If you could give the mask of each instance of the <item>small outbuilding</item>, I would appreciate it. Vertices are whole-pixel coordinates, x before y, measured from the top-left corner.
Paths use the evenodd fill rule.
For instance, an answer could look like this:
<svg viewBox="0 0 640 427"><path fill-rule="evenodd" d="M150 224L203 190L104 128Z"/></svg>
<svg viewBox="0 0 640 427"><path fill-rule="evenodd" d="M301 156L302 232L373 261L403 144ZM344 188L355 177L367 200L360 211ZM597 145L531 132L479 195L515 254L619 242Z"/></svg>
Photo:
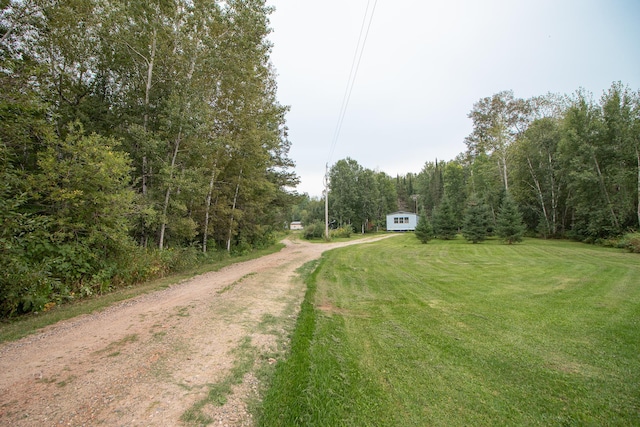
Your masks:
<svg viewBox="0 0 640 427"><path fill-rule="evenodd" d="M290 230L303 230L303 226L301 222L302 221L292 221L290 224Z"/></svg>
<svg viewBox="0 0 640 427"><path fill-rule="evenodd" d="M386 217L386 227L387 231L415 231L417 224L418 219L415 213L401 211L389 214Z"/></svg>

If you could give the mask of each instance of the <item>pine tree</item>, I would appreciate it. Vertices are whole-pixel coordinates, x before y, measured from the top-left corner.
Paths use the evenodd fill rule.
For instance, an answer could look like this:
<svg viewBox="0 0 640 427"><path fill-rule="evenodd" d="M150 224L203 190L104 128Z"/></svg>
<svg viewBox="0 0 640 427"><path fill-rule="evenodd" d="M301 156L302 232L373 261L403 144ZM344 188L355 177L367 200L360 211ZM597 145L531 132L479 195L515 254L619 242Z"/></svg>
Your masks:
<svg viewBox="0 0 640 427"><path fill-rule="evenodd" d="M508 192L506 193L496 220L496 231L498 236L504 240L507 244L511 244L523 241L522 240L525 229L522 216L515 202Z"/></svg>
<svg viewBox="0 0 640 427"><path fill-rule="evenodd" d="M478 243L486 239L488 232L489 213L486 205L474 195L470 197L465 213L462 231L464 238L473 243Z"/></svg>
<svg viewBox="0 0 640 427"><path fill-rule="evenodd" d="M415 234L417 238L421 241L421 243L425 244L432 239L434 235L433 228L426 215L423 213L420 217L417 225L415 230Z"/></svg>
<svg viewBox="0 0 640 427"><path fill-rule="evenodd" d="M458 228L453 210L447 197L445 196L439 206L434 210L433 223L435 234L438 238L445 240L450 240L455 238Z"/></svg>

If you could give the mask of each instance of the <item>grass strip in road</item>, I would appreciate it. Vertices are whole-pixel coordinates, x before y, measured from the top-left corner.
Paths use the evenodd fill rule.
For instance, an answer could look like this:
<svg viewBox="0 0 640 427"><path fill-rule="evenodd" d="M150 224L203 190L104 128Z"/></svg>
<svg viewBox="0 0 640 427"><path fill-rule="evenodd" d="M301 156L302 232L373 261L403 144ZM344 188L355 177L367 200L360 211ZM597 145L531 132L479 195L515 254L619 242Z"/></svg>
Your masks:
<svg viewBox="0 0 640 427"><path fill-rule="evenodd" d="M355 354L342 344L347 342L340 320L336 319L338 323L319 321L319 312L316 306L317 277L327 259L321 259L319 267L306 277L307 288L291 343L291 352L286 361L278 364L271 386L265 394L259 414L259 426L319 426L352 425L356 426L377 425L385 415L381 410L385 409L378 401L385 398L380 390L359 372ZM369 412L365 414L360 410L364 407L369 407ZM357 399L365 395L366 399ZM323 394L322 400L317 398ZM315 261L308 265L315 265Z"/></svg>
<svg viewBox="0 0 640 427"><path fill-rule="evenodd" d="M316 273L312 272L306 278L307 290L298 317L296 325L291 341L291 350L286 361L278 363L271 385L263 401L260 411L261 425L272 426L283 425L304 425L303 420L308 411L307 404L303 398L309 378L310 370L308 353L315 330L316 315L313 303L316 288L314 282ZM311 272L318 261L313 261L305 265L304 271Z"/></svg>
<svg viewBox="0 0 640 427"><path fill-rule="evenodd" d="M278 367L272 388L264 396L260 426L317 425L374 426L539 425L640 425L640 257L620 251L570 242L526 240L524 244L507 246L495 241L474 245L461 240L432 242L423 246L411 234L370 244L327 252L316 270L308 278L309 289L300 315L290 358Z"/></svg>
<svg viewBox="0 0 640 427"><path fill-rule="evenodd" d="M227 398L232 392L232 386L241 384L244 377L253 368L257 350L251 343L250 337L246 337L235 350L234 364L228 375L223 378L220 382L206 385L208 389L205 396L196 402L182 414L181 419L186 425L206 426L214 422L212 418L206 414L204 410L206 406L210 405L215 406L222 406L227 402Z"/></svg>

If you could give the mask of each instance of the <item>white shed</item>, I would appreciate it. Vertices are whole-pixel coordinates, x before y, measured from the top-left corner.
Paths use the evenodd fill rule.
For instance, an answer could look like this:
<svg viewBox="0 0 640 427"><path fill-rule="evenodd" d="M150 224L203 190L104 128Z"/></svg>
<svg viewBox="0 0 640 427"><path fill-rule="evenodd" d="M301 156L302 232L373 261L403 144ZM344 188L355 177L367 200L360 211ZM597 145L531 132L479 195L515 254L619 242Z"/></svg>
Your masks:
<svg viewBox="0 0 640 427"><path fill-rule="evenodd" d="M418 217L415 213L405 212L401 212L403 211L389 214L386 217L386 227L387 231L413 231L416 229Z"/></svg>

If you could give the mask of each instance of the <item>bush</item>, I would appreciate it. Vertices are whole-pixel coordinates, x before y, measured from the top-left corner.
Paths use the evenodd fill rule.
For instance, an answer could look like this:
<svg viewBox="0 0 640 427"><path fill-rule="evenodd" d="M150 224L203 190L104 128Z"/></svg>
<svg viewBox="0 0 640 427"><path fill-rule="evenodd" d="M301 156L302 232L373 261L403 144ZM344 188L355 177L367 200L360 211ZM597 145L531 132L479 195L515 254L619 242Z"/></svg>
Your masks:
<svg viewBox="0 0 640 427"><path fill-rule="evenodd" d="M331 230L330 231L330 238L350 238L353 231L351 227L349 226L344 226L337 229Z"/></svg>
<svg viewBox="0 0 640 427"><path fill-rule="evenodd" d="M618 242L615 246L626 249L633 253L640 253L640 233L629 233L625 234L622 238L620 238Z"/></svg>
<svg viewBox="0 0 640 427"><path fill-rule="evenodd" d="M304 238L308 240L321 238L324 236L325 228L325 223L318 221L316 221L304 227Z"/></svg>
<svg viewBox="0 0 640 427"><path fill-rule="evenodd" d="M31 312L41 311L54 297L55 290L59 288L60 283L52 277L49 271L49 267L46 263L30 264L26 263L21 260L9 260L9 262L2 262L3 272L0 278L0 316L6 318Z"/></svg>

